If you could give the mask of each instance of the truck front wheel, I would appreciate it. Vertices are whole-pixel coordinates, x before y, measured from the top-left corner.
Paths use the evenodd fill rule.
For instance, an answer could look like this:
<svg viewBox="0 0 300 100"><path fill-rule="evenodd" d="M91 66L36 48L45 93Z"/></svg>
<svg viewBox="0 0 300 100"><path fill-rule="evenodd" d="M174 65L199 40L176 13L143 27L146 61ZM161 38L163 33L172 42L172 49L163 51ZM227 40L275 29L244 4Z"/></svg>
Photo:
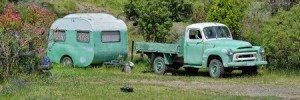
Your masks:
<svg viewBox="0 0 300 100"><path fill-rule="evenodd" d="M210 61L209 66L209 72L210 76L214 78L218 78L223 77L224 73L224 67L221 61L217 59L214 59Z"/></svg>
<svg viewBox="0 0 300 100"><path fill-rule="evenodd" d="M158 56L158 57L155 58L153 62L153 69L156 74L163 75L165 72L167 68L167 66L165 64L163 57Z"/></svg>

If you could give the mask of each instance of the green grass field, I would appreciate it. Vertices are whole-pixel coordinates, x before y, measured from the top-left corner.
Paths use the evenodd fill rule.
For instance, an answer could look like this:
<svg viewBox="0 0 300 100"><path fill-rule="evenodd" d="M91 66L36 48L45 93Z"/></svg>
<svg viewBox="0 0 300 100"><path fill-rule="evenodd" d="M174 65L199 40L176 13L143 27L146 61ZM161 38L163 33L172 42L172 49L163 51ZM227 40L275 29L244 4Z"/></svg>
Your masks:
<svg viewBox="0 0 300 100"><path fill-rule="evenodd" d="M53 76L46 78L30 78L34 81L26 82L11 81L1 87L1 100L10 99L114 99L123 99L128 100L133 99L161 99L172 100L193 99L197 100L202 99L221 99L219 100L229 99L280 99L279 97L269 96L240 96L220 91L205 89L198 89L189 84L200 82L202 84L229 84L248 85L263 84L275 86L282 86L299 85L300 81L299 74L284 74L280 72L276 72L272 73L263 71L257 76L245 76L238 73L240 72L235 72L235 74L229 75L225 78L217 79L210 78L205 71L200 71L198 75L190 75L180 70L177 75L167 76L156 75L150 71L145 62L135 64L137 65L130 74L121 72L121 68L115 67L108 67L78 68L70 68L57 65L51 70ZM120 88L125 85L131 85L134 89L134 93L125 93L120 91ZM186 87L182 86L186 83Z"/></svg>

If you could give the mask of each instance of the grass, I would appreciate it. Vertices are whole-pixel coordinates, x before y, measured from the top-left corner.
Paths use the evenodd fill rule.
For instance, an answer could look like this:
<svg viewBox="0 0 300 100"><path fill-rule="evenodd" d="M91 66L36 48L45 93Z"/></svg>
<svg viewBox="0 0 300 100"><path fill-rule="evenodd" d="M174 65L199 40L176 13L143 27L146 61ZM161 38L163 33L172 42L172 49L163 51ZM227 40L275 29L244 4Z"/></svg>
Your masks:
<svg viewBox="0 0 300 100"><path fill-rule="evenodd" d="M141 62L136 64L136 66L130 74L121 72L121 68L115 67L96 67L84 69L82 68L67 68L56 64L51 71L53 75L51 77L42 79L38 78L31 82L27 82L20 86L12 87L11 84L0 87L2 95L1 95L0 99L48 99L122 99L126 100L133 99L163 99L170 100L179 99L177 100L186 99L249 99L280 99L276 97L258 97L238 96L221 93L221 92L202 89L201 90L187 89L159 84L145 83L138 81L155 81L170 82L181 81L189 83L192 82L224 83L235 84L259 84L282 85L294 85L300 83L299 74L296 73L292 75L283 75L279 72L269 73L271 72L261 72L262 74L255 76L244 76L237 73L222 79L213 79L207 76L206 71L201 71L197 76L191 76L181 71L177 72L180 74L173 76L166 76L156 75L149 71L148 64ZM128 84L134 87L134 93L125 93L120 91L120 87ZM7 88L14 88L14 91L4 94L4 91L3 87L11 86Z"/></svg>

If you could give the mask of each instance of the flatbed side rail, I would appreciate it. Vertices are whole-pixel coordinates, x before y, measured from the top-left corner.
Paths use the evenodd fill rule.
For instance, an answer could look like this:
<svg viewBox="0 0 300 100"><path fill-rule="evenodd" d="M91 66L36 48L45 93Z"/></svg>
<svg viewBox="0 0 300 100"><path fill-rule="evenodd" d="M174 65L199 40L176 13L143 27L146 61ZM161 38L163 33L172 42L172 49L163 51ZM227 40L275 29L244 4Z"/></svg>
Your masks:
<svg viewBox="0 0 300 100"><path fill-rule="evenodd" d="M179 53L179 46L178 44L174 44L160 43L144 42L134 42L134 48L137 53L151 52L154 53L162 53L177 54Z"/></svg>

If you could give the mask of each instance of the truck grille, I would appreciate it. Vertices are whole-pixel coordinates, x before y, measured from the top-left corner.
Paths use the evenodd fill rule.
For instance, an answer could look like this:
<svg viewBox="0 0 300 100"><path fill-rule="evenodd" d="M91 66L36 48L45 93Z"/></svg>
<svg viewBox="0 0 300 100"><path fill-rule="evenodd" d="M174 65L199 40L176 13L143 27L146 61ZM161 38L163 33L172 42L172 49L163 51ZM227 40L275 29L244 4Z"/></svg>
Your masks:
<svg viewBox="0 0 300 100"><path fill-rule="evenodd" d="M245 61L254 61L258 58L256 57L257 53L255 52L249 52L245 53L235 53L233 56L233 61L238 61L236 62Z"/></svg>

